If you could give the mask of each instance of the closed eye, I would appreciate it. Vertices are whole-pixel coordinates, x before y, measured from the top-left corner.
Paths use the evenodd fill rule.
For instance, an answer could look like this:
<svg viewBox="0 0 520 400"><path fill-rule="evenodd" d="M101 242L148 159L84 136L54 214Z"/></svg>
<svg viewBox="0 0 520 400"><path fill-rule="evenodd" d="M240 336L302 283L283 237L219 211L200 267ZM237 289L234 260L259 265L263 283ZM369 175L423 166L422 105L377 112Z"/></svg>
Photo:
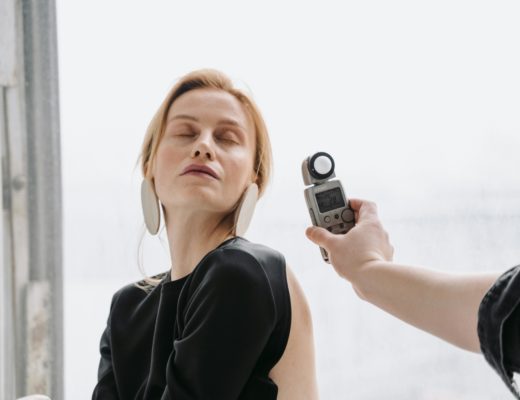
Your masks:
<svg viewBox="0 0 520 400"><path fill-rule="evenodd" d="M174 136L187 137L191 137L195 136L195 133L190 133L186 132L188 133L179 133Z"/></svg>
<svg viewBox="0 0 520 400"><path fill-rule="evenodd" d="M217 139L223 142L228 143L238 144L237 142L231 139L223 137L218 137Z"/></svg>
<svg viewBox="0 0 520 400"><path fill-rule="evenodd" d="M227 130L222 133L217 135L216 136L217 139L227 143L230 143L239 144L238 139L237 141L236 134L232 131Z"/></svg>

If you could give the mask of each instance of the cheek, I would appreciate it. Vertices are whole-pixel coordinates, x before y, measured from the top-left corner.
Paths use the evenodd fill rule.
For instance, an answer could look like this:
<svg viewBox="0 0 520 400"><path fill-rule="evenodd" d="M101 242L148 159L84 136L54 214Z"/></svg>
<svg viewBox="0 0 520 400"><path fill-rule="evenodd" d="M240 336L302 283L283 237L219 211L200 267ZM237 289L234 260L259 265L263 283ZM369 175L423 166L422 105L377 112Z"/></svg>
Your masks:
<svg viewBox="0 0 520 400"><path fill-rule="evenodd" d="M242 190L242 186L247 183L248 183L251 177L251 172L253 169L253 161L251 153L249 149L244 149L239 152L237 152L234 157L228 158L225 165L226 175L228 184L235 186L237 191Z"/></svg>
<svg viewBox="0 0 520 400"><path fill-rule="evenodd" d="M170 175L176 172L176 169L179 164L180 156L177 150L171 146L158 146L155 162L155 176L160 177L166 175Z"/></svg>
<svg viewBox="0 0 520 400"><path fill-rule="evenodd" d="M163 145L159 147L157 153L157 158L158 164L170 164L175 161L179 157L177 153L178 153L177 149L173 146Z"/></svg>

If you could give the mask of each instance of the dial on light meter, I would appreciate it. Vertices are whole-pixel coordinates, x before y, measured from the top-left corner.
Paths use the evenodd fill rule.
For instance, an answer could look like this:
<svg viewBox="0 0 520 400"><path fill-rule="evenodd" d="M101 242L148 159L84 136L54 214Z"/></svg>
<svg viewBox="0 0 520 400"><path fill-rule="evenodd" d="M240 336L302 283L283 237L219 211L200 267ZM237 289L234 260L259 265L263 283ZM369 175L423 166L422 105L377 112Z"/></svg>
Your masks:
<svg viewBox="0 0 520 400"><path fill-rule="evenodd" d="M304 195L312 222L314 226L319 226L326 229L335 234L346 234L355 224L354 211L350 208L347 197L345 195L341 182L335 178L335 165L334 160L331 155L325 152L318 152L304 159L302 166L302 174L305 186ZM320 247L322 257L326 262L330 262L326 250Z"/></svg>

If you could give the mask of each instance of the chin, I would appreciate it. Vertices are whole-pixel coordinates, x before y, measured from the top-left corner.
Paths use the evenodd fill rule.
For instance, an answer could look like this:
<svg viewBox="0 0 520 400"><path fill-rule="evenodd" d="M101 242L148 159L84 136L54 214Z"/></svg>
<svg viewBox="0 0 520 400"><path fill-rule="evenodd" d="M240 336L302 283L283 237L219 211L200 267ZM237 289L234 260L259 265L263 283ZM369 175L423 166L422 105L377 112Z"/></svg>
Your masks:
<svg viewBox="0 0 520 400"><path fill-rule="evenodd" d="M177 198L177 201L173 201L175 207L180 207L190 209L210 210L218 212L222 209L227 209L223 205L220 199L221 197L214 193L211 193L199 191L183 191L183 194L180 194L180 198Z"/></svg>

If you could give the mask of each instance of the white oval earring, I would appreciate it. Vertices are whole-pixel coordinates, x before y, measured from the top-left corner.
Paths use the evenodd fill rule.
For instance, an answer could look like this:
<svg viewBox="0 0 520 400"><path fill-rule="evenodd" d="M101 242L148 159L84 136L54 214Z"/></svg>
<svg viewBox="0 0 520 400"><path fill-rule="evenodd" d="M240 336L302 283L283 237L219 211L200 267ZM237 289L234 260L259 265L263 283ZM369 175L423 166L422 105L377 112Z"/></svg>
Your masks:
<svg viewBox="0 0 520 400"><path fill-rule="evenodd" d="M160 218L159 201L155 191L154 185L152 180L148 178L144 178L142 182L141 189L141 200L143 213L145 224L149 233L153 235L157 234L159 228L160 222Z"/></svg>
<svg viewBox="0 0 520 400"><path fill-rule="evenodd" d="M241 199L239 204L235 213L235 219L234 223L235 227L235 236L243 236L247 230L251 221L255 208L258 197L258 187L256 183L252 183L244 192Z"/></svg>

